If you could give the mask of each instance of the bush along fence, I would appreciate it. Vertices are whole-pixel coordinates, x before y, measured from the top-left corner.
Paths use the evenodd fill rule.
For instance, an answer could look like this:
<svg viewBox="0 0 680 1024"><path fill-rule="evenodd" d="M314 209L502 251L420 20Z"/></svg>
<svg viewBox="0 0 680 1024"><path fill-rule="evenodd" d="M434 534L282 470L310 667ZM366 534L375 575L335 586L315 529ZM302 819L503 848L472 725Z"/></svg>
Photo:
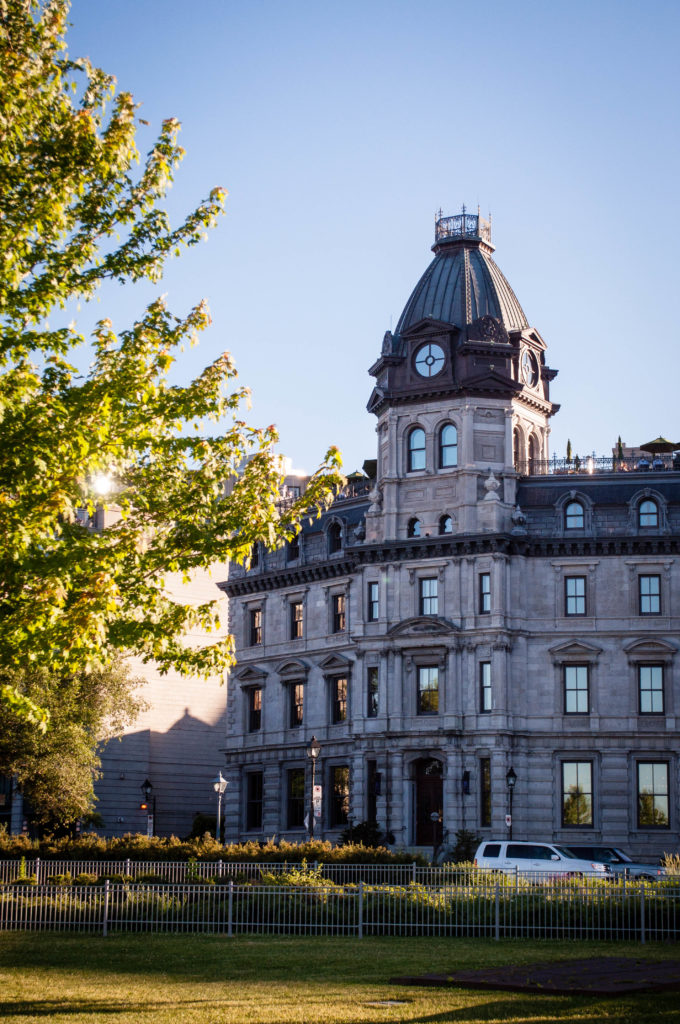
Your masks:
<svg viewBox="0 0 680 1024"><path fill-rule="evenodd" d="M258 883L242 884L226 877L212 884L147 884L103 882L97 885L7 885L0 887L0 929L72 930L102 933L127 931L220 933L228 936L250 934L366 936L370 935L580 939L663 941L680 939L680 887L677 882L613 884L581 879L535 882L489 875L472 882L455 885L373 885L360 881L354 885L336 885L311 872L264 875Z"/></svg>

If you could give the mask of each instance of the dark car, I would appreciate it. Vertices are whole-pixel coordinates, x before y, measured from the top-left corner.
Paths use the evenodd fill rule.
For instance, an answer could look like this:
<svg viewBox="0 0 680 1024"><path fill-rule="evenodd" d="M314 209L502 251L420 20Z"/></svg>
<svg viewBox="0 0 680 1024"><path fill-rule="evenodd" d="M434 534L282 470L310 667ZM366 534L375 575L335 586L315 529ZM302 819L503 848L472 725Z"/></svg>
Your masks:
<svg viewBox="0 0 680 1024"><path fill-rule="evenodd" d="M579 858L592 858L605 864L617 875L654 881L666 877L666 869L658 862L642 862L634 860L622 850L616 847L595 844L591 845L581 845L563 844Z"/></svg>

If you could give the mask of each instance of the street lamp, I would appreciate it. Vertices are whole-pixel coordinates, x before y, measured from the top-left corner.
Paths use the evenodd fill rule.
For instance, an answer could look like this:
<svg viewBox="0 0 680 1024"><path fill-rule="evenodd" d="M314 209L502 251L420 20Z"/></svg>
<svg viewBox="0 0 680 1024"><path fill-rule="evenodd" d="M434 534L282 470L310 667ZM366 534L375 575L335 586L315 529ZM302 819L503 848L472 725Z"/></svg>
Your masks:
<svg viewBox="0 0 680 1024"><path fill-rule="evenodd" d="M315 778L316 763L321 751L321 745L314 735L312 737L306 750L307 757L311 760L311 800L309 824L309 834L310 840L314 838L315 811L314 800Z"/></svg>
<svg viewBox="0 0 680 1024"><path fill-rule="evenodd" d="M221 770L213 781L213 787L217 797L216 840L221 843L221 809L222 799L227 787L228 781L222 775Z"/></svg>
<svg viewBox="0 0 680 1024"><path fill-rule="evenodd" d="M430 819L432 823L433 831L433 837L432 839L433 845L432 864L435 864L438 848L438 825L440 821L440 812L435 810L430 813Z"/></svg>
<svg viewBox="0 0 680 1024"><path fill-rule="evenodd" d="M148 777L140 787L144 798L140 809L146 811L147 815L147 836L151 837L155 835L155 822L156 800L155 795L152 796L153 786Z"/></svg>
<svg viewBox="0 0 680 1024"><path fill-rule="evenodd" d="M507 824L509 829L508 839L512 840L512 824L513 802L513 792L517 780L517 776L514 770L511 766L506 774L506 785L508 790L509 800L509 811Z"/></svg>

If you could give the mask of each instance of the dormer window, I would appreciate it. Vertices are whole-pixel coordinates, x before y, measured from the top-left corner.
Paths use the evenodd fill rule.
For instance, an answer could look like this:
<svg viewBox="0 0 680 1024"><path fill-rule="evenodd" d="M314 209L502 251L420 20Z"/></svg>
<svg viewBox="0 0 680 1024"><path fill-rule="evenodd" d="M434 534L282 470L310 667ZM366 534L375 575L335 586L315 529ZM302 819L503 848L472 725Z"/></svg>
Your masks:
<svg viewBox="0 0 680 1024"><path fill-rule="evenodd" d="M425 431L421 428L413 428L408 435L408 456L407 461L408 471L412 472L426 469L426 464Z"/></svg>
<svg viewBox="0 0 680 1024"><path fill-rule="evenodd" d="M337 522L333 522L328 529L328 548L329 554L333 554L342 550L342 526Z"/></svg>
<svg viewBox="0 0 680 1024"><path fill-rule="evenodd" d="M452 424L447 424L440 430L439 441L439 468L449 468L457 466L457 428Z"/></svg>
<svg viewBox="0 0 680 1024"><path fill-rule="evenodd" d="M408 522L407 533L408 538L419 538L421 535L421 526L420 522L417 518L413 518Z"/></svg>
<svg viewBox="0 0 680 1024"><path fill-rule="evenodd" d="M574 529L584 529L585 523L585 515L583 505L577 501L573 501L566 505L565 514L565 528L569 530Z"/></svg>
<svg viewBox="0 0 680 1024"><path fill-rule="evenodd" d="M639 507L638 518L639 526L643 528L658 528L659 524L659 514L658 507L655 501L648 499L641 502Z"/></svg>

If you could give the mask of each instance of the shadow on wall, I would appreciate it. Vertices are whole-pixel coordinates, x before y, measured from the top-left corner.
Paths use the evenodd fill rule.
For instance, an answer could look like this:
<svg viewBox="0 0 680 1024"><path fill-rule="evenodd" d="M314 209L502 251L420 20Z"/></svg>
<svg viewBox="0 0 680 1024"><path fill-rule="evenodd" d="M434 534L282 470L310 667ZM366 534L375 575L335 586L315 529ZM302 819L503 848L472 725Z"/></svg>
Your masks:
<svg viewBox="0 0 680 1024"><path fill-rule="evenodd" d="M161 836L186 836L191 830L193 818L196 813L215 814L217 800L211 783L224 761L223 751L226 711L212 724L191 715L187 707L183 715L165 732L148 729L126 734L122 739L109 741L101 751L102 775L94 788L98 799L96 809L103 819L104 827L96 830L106 836L119 836L129 833L147 833L148 814L153 813L153 832ZM141 786L147 779L152 786L148 812L140 806L144 801Z"/></svg>

